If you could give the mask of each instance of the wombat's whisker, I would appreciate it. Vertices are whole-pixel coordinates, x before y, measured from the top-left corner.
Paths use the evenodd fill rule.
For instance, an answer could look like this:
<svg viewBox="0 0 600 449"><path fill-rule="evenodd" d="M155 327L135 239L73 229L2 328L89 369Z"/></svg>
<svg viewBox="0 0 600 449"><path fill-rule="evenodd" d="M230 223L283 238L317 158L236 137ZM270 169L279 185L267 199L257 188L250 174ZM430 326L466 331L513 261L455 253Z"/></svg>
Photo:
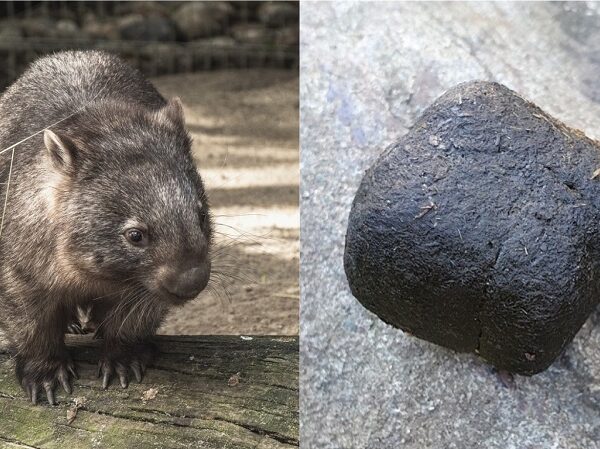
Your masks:
<svg viewBox="0 0 600 449"><path fill-rule="evenodd" d="M16 147L52 127L53 127L70 118L82 111L101 94L106 86L105 82L105 86L99 90L99 91L90 101L74 112L42 129L32 134L12 145L6 148L0 150L0 155L12 150L9 169L8 178L7 182L1 184L6 185L5 201L4 202L2 216L0 223L0 236L1 238L5 217L6 209L7 207L9 190Z"/></svg>
<svg viewBox="0 0 600 449"><path fill-rule="evenodd" d="M243 245L241 243L231 242L227 244L218 245L220 246L216 248L213 248L210 252L213 267L226 262L231 262L233 266L239 265L239 254L233 251L235 249Z"/></svg>
<svg viewBox="0 0 600 449"><path fill-rule="evenodd" d="M218 273L224 272L239 273L250 276L256 274L254 269L250 267L240 267L236 265L236 261L229 262L225 261L216 261L219 263L214 263L212 269L213 272Z"/></svg>
<svg viewBox="0 0 600 449"><path fill-rule="evenodd" d="M229 264L227 260L217 260L213 263L212 272L218 274L238 273L239 276L244 276L244 280L248 282L256 282L256 272L254 268L248 267L240 267L238 262L236 260L232 260Z"/></svg>
<svg viewBox="0 0 600 449"><path fill-rule="evenodd" d="M16 147L52 127L68 119L81 111L79 110L55 122L48 126L34 133L14 144L0 151L0 155L11 150L14 150Z"/></svg>
<svg viewBox="0 0 600 449"><path fill-rule="evenodd" d="M230 237L225 241L219 242L213 250L213 254L218 254L216 253L221 252L225 249L228 249L239 246L244 245L255 245L262 246L261 242L251 238L246 238L242 236L236 237Z"/></svg>
<svg viewBox="0 0 600 449"><path fill-rule="evenodd" d="M221 167L221 169L225 167L229 156L229 146L226 146L226 150L220 169Z"/></svg>
<svg viewBox="0 0 600 449"><path fill-rule="evenodd" d="M233 226L222 223L215 222L214 224L218 226L222 226L231 229L236 232L238 236L243 237L251 237L262 240L283 241L283 239L277 237L273 237L269 234L272 234L272 231L265 232L264 234L256 234L246 231L240 229ZM231 235L225 234L226 236L232 237Z"/></svg>
<svg viewBox="0 0 600 449"><path fill-rule="evenodd" d="M103 325L109 322L113 318L117 316L126 306L132 302L136 295L138 291L143 289L139 286L133 286L124 289L121 291L122 295L121 301L104 319L97 327L97 332L101 329Z"/></svg>
<svg viewBox="0 0 600 449"><path fill-rule="evenodd" d="M259 240L251 238L247 238L243 236L239 236L237 237L228 237L229 241L225 242L219 242L214 249L211 250L211 255L214 256L218 255L231 248L249 244L258 246L263 248L264 244Z"/></svg>
<svg viewBox="0 0 600 449"><path fill-rule="evenodd" d="M236 231L236 234L231 234L221 231L215 231L214 232L219 235L226 238L230 239L237 239L239 240L246 239L246 241L254 243L258 243L262 240L270 239L269 240L276 239L272 237L268 237L268 233L263 235L258 235L247 232Z"/></svg>
<svg viewBox="0 0 600 449"><path fill-rule="evenodd" d="M235 237L233 237L228 234L214 230L213 229L213 234L221 236L225 238L231 239L235 239Z"/></svg>
<svg viewBox="0 0 600 449"><path fill-rule="evenodd" d="M241 235L251 235L257 237L262 237L265 235L254 234L231 225L226 224L224 223L214 222L215 225L224 227L229 228ZM269 233L264 234L268 236Z"/></svg>
<svg viewBox="0 0 600 449"><path fill-rule="evenodd" d="M91 103L96 100L106 87L106 82L105 86L99 90L99 92L86 103L81 107L74 112L59 120L58 120L44 128L39 130L25 138L10 146L0 151L0 155L14 148L49 129L67 120L85 109Z"/></svg>
<svg viewBox="0 0 600 449"><path fill-rule="evenodd" d="M225 231L221 231L213 230L214 233L225 237L232 238L243 236L244 236L243 233L237 232L236 234L224 232Z"/></svg>
<svg viewBox="0 0 600 449"><path fill-rule="evenodd" d="M238 281L242 281L242 279L238 276L231 274L226 273L213 270L211 274L217 279L220 280L232 279Z"/></svg>
<svg viewBox="0 0 600 449"><path fill-rule="evenodd" d="M237 242L242 241L243 236L234 236L224 233L217 231L213 231L214 233L215 234L227 239L232 240Z"/></svg>
<svg viewBox="0 0 600 449"><path fill-rule="evenodd" d="M226 286L219 282L215 285L214 280L210 280L207 287L210 293L212 293L219 301L224 310L227 310L232 303L231 295L229 291ZM224 307L224 300L225 298L227 307ZM218 286L221 289L217 289Z"/></svg>
<svg viewBox="0 0 600 449"><path fill-rule="evenodd" d="M12 151L10 163L8 176L7 180L6 185L5 199L3 207L2 216L0 222L0 237L1 237L4 224L6 210L8 201L8 197L10 186L10 182L11 180L15 151L13 147Z"/></svg>
<svg viewBox="0 0 600 449"><path fill-rule="evenodd" d="M109 293L108 294L92 298L90 301L95 301L113 296L120 294L129 289L134 288L136 287L134 286L128 286L124 288L115 292ZM123 282L126 282L135 278L136 277L132 277L124 280Z"/></svg>
<svg viewBox="0 0 600 449"><path fill-rule="evenodd" d="M117 337L120 333L125 323L136 309L142 304L146 304L147 302L143 300L149 297L147 296L149 295L141 293L143 294L137 298L139 299L136 299L136 304L134 304L131 308L129 312L122 321L120 326L116 333ZM140 314L143 318L144 313ZM138 320L141 321L143 320Z"/></svg>
<svg viewBox="0 0 600 449"><path fill-rule="evenodd" d="M213 214L212 217L218 217L233 218L242 217L255 216L266 217L269 215L265 214L252 213L248 214Z"/></svg>
<svg viewBox="0 0 600 449"><path fill-rule="evenodd" d="M222 271L213 268L212 273L217 279L232 279L241 282L256 283L257 280L250 277L250 273L246 273L234 274L229 271Z"/></svg>
<svg viewBox="0 0 600 449"><path fill-rule="evenodd" d="M129 313L137 307L139 299L144 295L143 290L139 289L132 292L130 296L126 301L119 305L117 312L113 313L111 319L115 318L120 319L121 313L126 311L129 306L134 305L129 309ZM118 336L124 322L124 320L121 320L121 325L118 330L116 334Z"/></svg>
<svg viewBox="0 0 600 449"><path fill-rule="evenodd" d="M211 251L211 256L216 257L223 254L227 254L224 252L235 247L240 246L248 242L232 240L233 241L219 245L220 246ZM263 246L259 244L261 243L256 243L256 245L258 245ZM253 243L255 242L251 242L249 243Z"/></svg>
<svg viewBox="0 0 600 449"><path fill-rule="evenodd" d="M219 275L215 275L215 279L223 286L233 287L236 283L249 284L253 284L257 283L239 276L232 276L221 274Z"/></svg>
<svg viewBox="0 0 600 449"><path fill-rule="evenodd" d="M230 243L232 244L220 246L219 248L218 248L211 250L210 255L214 264L214 260L218 258L221 259L229 257L236 258L227 250L241 246L241 244L235 243Z"/></svg>

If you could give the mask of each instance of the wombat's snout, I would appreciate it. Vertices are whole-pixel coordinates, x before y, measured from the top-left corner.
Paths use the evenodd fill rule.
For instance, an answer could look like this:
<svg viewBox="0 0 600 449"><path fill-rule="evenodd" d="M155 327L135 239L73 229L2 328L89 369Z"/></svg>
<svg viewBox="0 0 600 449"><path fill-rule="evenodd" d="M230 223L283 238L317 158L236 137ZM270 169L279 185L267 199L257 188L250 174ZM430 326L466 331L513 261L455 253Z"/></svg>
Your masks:
<svg viewBox="0 0 600 449"><path fill-rule="evenodd" d="M207 261L199 265L189 268L179 270L175 269L163 269L159 280L159 284L162 290L170 296L179 301L185 301L195 298L207 285L210 277L211 267L210 262Z"/></svg>

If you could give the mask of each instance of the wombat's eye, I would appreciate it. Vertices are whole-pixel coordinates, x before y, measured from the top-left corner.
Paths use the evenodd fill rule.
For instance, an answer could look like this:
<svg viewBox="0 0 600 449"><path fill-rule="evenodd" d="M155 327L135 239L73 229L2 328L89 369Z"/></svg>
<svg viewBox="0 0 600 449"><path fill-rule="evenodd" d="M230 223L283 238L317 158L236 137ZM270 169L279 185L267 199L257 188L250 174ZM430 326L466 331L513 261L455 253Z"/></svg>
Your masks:
<svg viewBox="0 0 600 449"><path fill-rule="evenodd" d="M145 237L144 232L140 230L135 228L132 228L125 231L125 236L129 242L135 245L139 246L145 243Z"/></svg>

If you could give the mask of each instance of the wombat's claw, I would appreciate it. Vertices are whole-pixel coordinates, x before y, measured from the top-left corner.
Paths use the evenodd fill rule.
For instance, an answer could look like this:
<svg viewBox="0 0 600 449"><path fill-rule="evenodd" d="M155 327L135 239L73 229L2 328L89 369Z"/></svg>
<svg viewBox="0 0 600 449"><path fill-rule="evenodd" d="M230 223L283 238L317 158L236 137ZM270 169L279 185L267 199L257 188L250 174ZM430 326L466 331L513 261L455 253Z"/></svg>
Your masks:
<svg viewBox="0 0 600 449"><path fill-rule="evenodd" d="M102 377L102 387L105 391L110 384L112 379L115 374L118 376L120 384L122 388L127 388L129 384L128 369L131 369L138 383L141 383L145 369L145 364L136 359L129 362L129 367L123 363L118 361L113 361L106 359L102 359L98 365L97 376L98 378Z"/></svg>
<svg viewBox="0 0 600 449"><path fill-rule="evenodd" d="M59 366L54 373L54 378L48 378L52 376L47 376L47 380L42 381L34 380L29 376L25 375L22 380L22 385L29 398L34 405L37 405L41 390L44 389L49 405L56 405L55 390L58 384L62 387L66 393L71 394L72 390L70 379L70 375L77 380L78 378L75 368L71 361L66 363Z"/></svg>
<svg viewBox="0 0 600 449"><path fill-rule="evenodd" d="M86 334L86 330L85 332L82 327L77 323L71 323L73 324L69 324L67 328L68 333L73 334L77 334L82 335Z"/></svg>
<svg viewBox="0 0 600 449"><path fill-rule="evenodd" d="M143 364L139 362L137 360L132 362L130 367L135 376L136 379L138 383L141 383L143 376L144 369Z"/></svg>

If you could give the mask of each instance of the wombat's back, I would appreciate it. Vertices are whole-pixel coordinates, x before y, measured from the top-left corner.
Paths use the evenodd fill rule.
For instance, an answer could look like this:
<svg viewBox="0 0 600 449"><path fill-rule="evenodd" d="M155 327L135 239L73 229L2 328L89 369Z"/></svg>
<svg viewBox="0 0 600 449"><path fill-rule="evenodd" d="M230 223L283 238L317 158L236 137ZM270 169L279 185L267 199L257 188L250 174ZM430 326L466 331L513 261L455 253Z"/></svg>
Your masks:
<svg viewBox="0 0 600 449"><path fill-rule="evenodd" d="M28 69L0 98L0 149L9 146L30 135L75 112L91 102L109 98L128 103L137 103L153 109L163 106L165 101L152 85L136 70L126 64L119 58L110 54L98 51L65 51L42 58L34 62Z"/></svg>

